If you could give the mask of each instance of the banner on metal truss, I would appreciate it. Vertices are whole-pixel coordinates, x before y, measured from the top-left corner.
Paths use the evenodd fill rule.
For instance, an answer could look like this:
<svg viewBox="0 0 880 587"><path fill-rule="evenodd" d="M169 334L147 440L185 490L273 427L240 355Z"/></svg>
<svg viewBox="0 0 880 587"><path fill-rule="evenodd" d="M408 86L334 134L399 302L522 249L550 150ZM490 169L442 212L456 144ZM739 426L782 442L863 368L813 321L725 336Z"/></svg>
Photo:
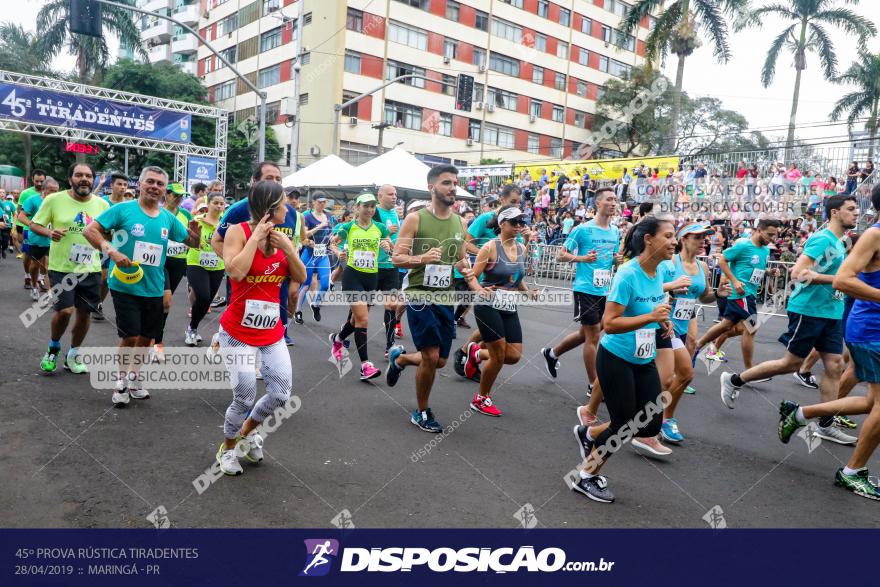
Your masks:
<svg viewBox="0 0 880 587"><path fill-rule="evenodd" d="M191 142L191 115L184 113L125 104L105 99L87 97L4 82L0 82L0 118L10 119L25 122L56 125L60 127L97 131L127 136L185 143Z"/></svg>
<svg viewBox="0 0 880 587"><path fill-rule="evenodd" d="M564 174L568 177L581 176L586 172L593 180L608 180L623 179L623 169L628 169L631 175L633 169L643 164L650 169L658 168L660 177L666 177L670 169L674 171L678 169L679 157L643 157L636 158L599 159L595 160L553 160L539 163L519 164L515 165L515 175L520 176L523 171L528 171L534 180L539 180L544 169L550 176L554 171L558 174Z"/></svg>

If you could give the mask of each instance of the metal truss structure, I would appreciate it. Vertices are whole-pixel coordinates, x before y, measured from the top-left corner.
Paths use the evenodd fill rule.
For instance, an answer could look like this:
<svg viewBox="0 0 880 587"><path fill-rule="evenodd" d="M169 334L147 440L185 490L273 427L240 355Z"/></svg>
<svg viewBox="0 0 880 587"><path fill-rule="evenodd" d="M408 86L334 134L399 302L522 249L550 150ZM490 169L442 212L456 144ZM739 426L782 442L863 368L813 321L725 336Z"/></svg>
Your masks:
<svg viewBox="0 0 880 587"><path fill-rule="evenodd" d="M28 134L68 139L79 142L94 142L127 148L150 150L175 154L174 181L183 183L186 179L188 155L209 157L217 159L217 180L225 182L228 129L228 111L216 107L166 99L76 83L0 70L0 81L38 89L57 91L92 98L110 100L126 105L152 108L210 118L216 121L215 143L213 147L201 146L193 144L129 136L121 134L78 128L73 126L28 122L9 117L0 116L0 129Z"/></svg>

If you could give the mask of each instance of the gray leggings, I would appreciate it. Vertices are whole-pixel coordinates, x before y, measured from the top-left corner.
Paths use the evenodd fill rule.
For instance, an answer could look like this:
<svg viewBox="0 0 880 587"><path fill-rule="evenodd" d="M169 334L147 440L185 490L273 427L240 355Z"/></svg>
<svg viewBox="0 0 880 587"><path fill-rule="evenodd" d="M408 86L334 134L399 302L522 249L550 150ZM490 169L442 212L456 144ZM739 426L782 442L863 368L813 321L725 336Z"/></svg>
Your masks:
<svg viewBox="0 0 880 587"><path fill-rule="evenodd" d="M292 371L290 357L283 339L269 346L254 347L237 340L221 329L220 334L220 347L231 373L233 384L233 400L225 413L224 434L227 439L235 438L248 415L256 422L261 422L277 408L283 407L289 399L292 387ZM267 391L255 405L257 386L253 362L243 360L243 354L257 354L257 360L262 362L261 369Z"/></svg>

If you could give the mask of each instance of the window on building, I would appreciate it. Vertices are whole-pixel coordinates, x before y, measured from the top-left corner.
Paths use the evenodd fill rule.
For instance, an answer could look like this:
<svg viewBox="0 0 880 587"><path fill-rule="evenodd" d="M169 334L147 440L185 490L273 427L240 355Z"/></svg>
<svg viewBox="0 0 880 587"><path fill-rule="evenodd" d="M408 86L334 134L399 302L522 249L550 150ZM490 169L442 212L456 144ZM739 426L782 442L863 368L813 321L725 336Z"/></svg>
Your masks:
<svg viewBox="0 0 880 587"><path fill-rule="evenodd" d="M425 76L425 69L394 61L389 60L386 64L386 81L404 75L410 75L412 74L422 76L421 78L407 78L398 82L420 88L425 88L425 80L421 79Z"/></svg>
<svg viewBox="0 0 880 587"><path fill-rule="evenodd" d="M510 22L497 18L493 18L492 23L492 34L518 44L522 43L522 28Z"/></svg>
<svg viewBox="0 0 880 587"><path fill-rule="evenodd" d="M575 111L574 116L574 125L581 128L586 128L586 114L583 112Z"/></svg>
<svg viewBox="0 0 880 587"><path fill-rule="evenodd" d="M608 72L609 73L618 77L628 77L631 71L631 66L616 60L611 59L609 67Z"/></svg>
<svg viewBox="0 0 880 587"><path fill-rule="evenodd" d="M500 89L491 87L488 87L488 97L487 101L497 107L510 110L516 110L518 97L515 93Z"/></svg>
<svg viewBox="0 0 880 587"><path fill-rule="evenodd" d="M384 122L391 124L399 128L405 128L415 130L420 130L422 125L422 108L415 106L386 100L384 107Z"/></svg>
<svg viewBox="0 0 880 587"><path fill-rule="evenodd" d="M527 141L527 151L534 154L539 154L539 137L533 134L529 134Z"/></svg>
<svg viewBox="0 0 880 587"><path fill-rule="evenodd" d="M408 26L391 20L389 27L389 39L390 41L402 44L425 51L427 48L428 35L426 31L413 27Z"/></svg>
<svg viewBox="0 0 880 587"><path fill-rule="evenodd" d="M221 35L228 34L234 31L238 28L238 13L234 13L219 21L217 25L217 32L218 36Z"/></svg>
<svg viewBox="0 0 880 587"><path fill-rule="evenodd" d="M564 59L568 59L568 45L566 42L558 41L557 46L556 54L558 58Z"/></svg>
<svg viewBox="0 0 880 587"><path fill-rule="evenodd" d="M478 10L476 12L475 28L476 28L482 31L488 31L489 23L489 18L488 13Z"/></svg>
<svg viewBox="0 0 880 587"><path fill-rule="evenodd" d="M485 137L483 142L487 144L496 145L501 147L510 148L514 148L514 129L506 127L490 124L485 124Z"/></svg>
<svg viewBox="0 0 880 587"><path fill-rule="evenodd" d="M547 18L549 14L549 0L538 0L537 9L537 15L541 17Z"/></svg>
<svg viewBox="0 0 880 587"><path fill-rule="evenodd" d="M397 0L397 1L422 10L428 11L430 7L430 0Z"/></svg>
<svg viewBox="0 0 880 587"><path fill-rule="evenodd" d="M589 58L589 53L587 49L583 48L579 48L578 53L578 63L584 66L588 66Z"/></svg>
<svg viewBox="0 0 880 587"><path fill-rule="evenodd" d="M532 81L537 84L543 85L544 81L544 68L539 66L533 66L533 70Z"/></svg>
<svg viewBox="0 0 880 587"><path fill-rule="evenodd" d="M363 32L363 12L359 10L351 8L347 9L346 29L356 32Z"/></svg>
<svg viewBox="0 0 880 587"><path fill-rule="evenodd" d="M441 87L441 93L448 95L455 95L456 84L457 80L455 76L444 74L442 76L443 85Z"/></svg>
<svg viewBox="0 0 880 587"><path fill-rule="evenodd" d="M520 61L497 53L491 53L489 61L489 69L501 73L515 77L519 77L520 71Z"/></svg>
<svg viewBox="0 0 880 587"><path fill-rule="evenodd" d="M460 16L460 4L453 0L447 0L445 17L458 23Z"/></svg>
<svg viewBox="0 0 880 587"><path fill-rule="evenodd" d="M609 61L608 57L599 55L599 70L603 72L608 72L609 70Z"/></svg>
<svg viewBox="0 0 880 587"><path fill-rule="evenodd" d="M597 100L599 100L604 96L605 88L602 86L597 86Z"/></svg>
<svg viewBox="0 0 880 587"><path fill-rule="evenodd" d="M220 61L212 56L204 59L204 71L206 74L214 71L215 69L214 63L217 62L219 65Z"/></svg>
<svg viewBox="0 0 880 587"><path fill-rule="evenodd" d="M358 114L358 103L356 102L342 109L341 113L343 118L349 119L352 118L357 118ZM355 98L360 92L344 91L343 93L342 102L346 103Z"/></svg>
<svg viewBox="0 0 880 587"><path fill-rule="evenodd" d="M235 64L237 61L237 46L233 46L218 52L228 61L232 64Z"/></svg>
<svg viewBox="0 0 880 587"><path fill-rule="evenodd" d="M602 24L601 31L601 37L603 41L607 43L611 42L612 38L612 31L611 27Z"/></svg>
<svg viewBox="0 0 880 587"><path fill-rule="evenodd" d="M264 52L280 46L282 42L281 26L274 29L262 33L260 37L260 51Z"/></svg>
<svg viewBox="0 0 880 587"><path fill-rule="evenodd" d="M262 14L265 15L275 12L281 9L281 0L263 0L262 4L263 10Z"/></svg>
<svg viewBox="0 0 880 587"><path fill-rule="evenodd" d="M438 134L445 136L452 136L452 114L446 113L439 113L439 119Z"/></svg>
<svg viewBox="0 0 880 587"><path fill-rule="evenodd" d="M551 152L551 156L560 160L563 156L563 142L561 138L555 138L551 137L550 146Z"/></svg>
<svg viewBox="0 0 880 587"><path fill-rule="evenodd" d="M229 80L231 81L224 82L215 86L214 95L214 102L229 99L235 97L236 84L235 80Z"/></svg>
<svg viewBox="0 0 880 587"><path fill-rule="evenodd" d="M537 118L541 118L542 105L542 101L534 99L530 99L529 110L529 114Z"/></svg>
<svg viewBox="0 0 880 587"><path fill-rule="evenodd" d="M479 120L469 119L468 137L474 141L479 142L480 140L480 132L481 124Z"/></svg>
<svg viewBox="0 0 880 587"><path fill-rule="evenodd" d="M258 74L258 81L257 86L261 89L280 83L281 79L281 71L280 64L276 64L276 65L260 70Z"/></svg>
<svg viewBox="0 0 880 587"><path fill-rule="evenodd" d="M552 120L556 122L564 122L564 108L559 105L553 105L552 112Z"/></svg>
<svg viewBox="0 0 880 587"><path fill-rule="evenodd" d="M564 91L566 86L566 74L557 72L555 76L554 84L556 89L559 90Z"/></svg>
<svg viewBox="0 0 880 587"><path fill-rule="evenodd" d="M633 52L635 51L636 40L634 36L630 34L623 34L620 30L615 30L613 36L615 45L623 49Z"/></svg>
<svg viewBox="0 0 880 587"><path fill-rule="evenodd" d="M582 17L581 30L582 33L589 35L591 34L592 24L592 20L587 17Z"/></svg>
<svg viewBox="0 0 880 587"><path fill-rule="evenodd" d="M266 119L268 124L271 124L279 118L280 114L281 101L275 101L267 104L266 109Z"/></svg>
<svg viewBox="0 0 880 587"><path fill-rule="evenodd" d="M472 64L479 66L486 65L486 51L480 48L474 47L472 54Z"/></svg>
<svg viewBox="0 0 880 587"><path fill-rule="evenodd" d="M571 20L571 11L566 8L560 8L559 23L564 26L570 26Z"/></svg>
<svg viewBox="0 0 880 587"><path fill-rule="evenodd" d="M361 74L361 57L360 53L346 49L345 55L344 68L346 72L357 74Z"/></svg>
<svg viewBox="0 0 880 587"><path fill-rule="evenodd" d="M456 59L457 55L458 42L453 39L446 38L444 41L444 56L450 59Z"/></svg>
<svg viewBox="0 0 880 587"><path fill-rule="evenodd" d="M582 97L586 97L587 93L587 83L583 81L578 80L576 84L576 94Z"/></svg>
<svg viewBox="0 0 880 587"><path fill-rule="evenodd" d="M631 6L620 0L605 0L605 9L623 18L626 16Z"/></svg>
<svg viewBox="0 0 880 587"><path fill-rule="evenodd" d="M518 8L523 9L524 7L524 0L500 0L503 2Z"/></svg>
<svg viewBox="0 0 880 587"><path fill-rule="evenodd" d="M484 85L479 83L474 83L474 87L473 100L475 102L484 102Z"/></svg>

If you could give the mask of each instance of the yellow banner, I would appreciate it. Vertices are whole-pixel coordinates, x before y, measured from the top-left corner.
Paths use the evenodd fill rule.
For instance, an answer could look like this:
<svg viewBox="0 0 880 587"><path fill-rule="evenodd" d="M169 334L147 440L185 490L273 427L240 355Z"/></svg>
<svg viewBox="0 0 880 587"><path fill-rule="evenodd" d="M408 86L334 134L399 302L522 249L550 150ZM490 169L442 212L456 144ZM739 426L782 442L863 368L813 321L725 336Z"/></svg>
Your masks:
<svg viewBox="0 0 880 587"><path fill-rule="evenodd" d="M568 177L580 177L585 173L589 174L592 179L601 180L611 180L622 179L624 169L629 170L630 175L633 175L632 170L643 164L650 169L658 168L660 177L666 177L670 169L677 171L679 163L679 157L643 157L641 158L625 158L575 161L576 160L554 160L541 163L519 164L515 165L515 171L516 177L520 177L523 171L528 171L534 181L539 180L544 169L550 177L555 172L564 174Z"/></svg>

